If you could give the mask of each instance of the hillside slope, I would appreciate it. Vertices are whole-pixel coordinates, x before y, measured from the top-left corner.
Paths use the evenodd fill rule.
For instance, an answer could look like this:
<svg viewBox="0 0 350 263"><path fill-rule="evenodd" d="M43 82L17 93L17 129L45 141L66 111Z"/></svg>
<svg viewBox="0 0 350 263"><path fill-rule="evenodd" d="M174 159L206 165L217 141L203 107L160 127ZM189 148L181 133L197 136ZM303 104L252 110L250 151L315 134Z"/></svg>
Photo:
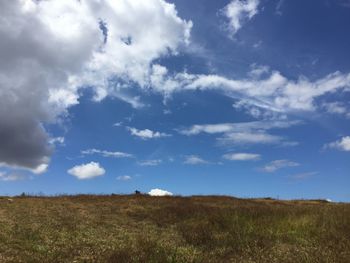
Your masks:
<svg viewBox="0 0 350 263"><path fill-rule="evenodd" d="M202 196L194 197L169 197L127 196L116 195L110 196L87 196L35 197L0 198L0 262L170 262L350 262L350 204L337 204L314 201L245 200L228 197Z"/></svg>

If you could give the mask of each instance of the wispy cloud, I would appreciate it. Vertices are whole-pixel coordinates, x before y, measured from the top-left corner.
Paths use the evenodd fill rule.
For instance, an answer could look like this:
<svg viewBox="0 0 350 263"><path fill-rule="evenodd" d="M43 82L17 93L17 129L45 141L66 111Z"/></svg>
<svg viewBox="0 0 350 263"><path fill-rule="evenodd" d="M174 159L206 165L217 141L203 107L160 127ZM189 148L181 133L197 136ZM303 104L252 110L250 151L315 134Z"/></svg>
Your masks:
<svg viewBox="0 0 350 263"><path fill-rule="evenodd" d="M280 159L282 160L275 160L267 164L263 167L261 169L262 171L271 173L283 168L291 167L295 167L300 165L299 163L284 159Z"/></svg>
<svg viewBox="0 0 350 263"><path fill-rule="evenodd" d="M49 143L55 145L64 145L65 141L65 138L63 137L54 137L49 139Z"/></svg>
<svg viewBox="0 0 350 263"><path fill-rule="evenodd" d="M223 137L219 138L218 139L219 143L223 145L238 144L277 144L282 142L283 141L283 137L275 135L272 135L265 132L259 132L261 131L257 132L253 132L247 133L238 132L226 133Z"/></svg>
<svg viewBox="0 0 350 263"><path fill-rule="evenodd" d="M160 159L155 159L153 160L146 160L140 161L139 160L138 165L143 166L157 166L161 164L162 162L162 160Z"/></svg>
<svg viewBox="0 0 350 263"><path fill-rule="evenodd" d="M286 0L279 0L276 5L275 12L277 15L281 15L283 14L282 11L282 7L285 1Z"/></svg>
<svg viewBox="0 0 350 263"><path fill-rule="evenodd" d="M117 180L122 181L128 181L132 179L132 177L128 175L122 175L124 176L119 176L118 175Z"/></svg>
<svg viewBox="0 0 350 263"><path fill-rule="evenodd" d="M346 91L350 86L350 74L344 74L340 72L334 72L322 78L312 81L303 76L301 76L295 80L287 78L277 71L265 67L264 74L254 74L256 69L252 69L247 78L235 79L231 79L218 75L191 74L186 72L170 75L166 67L159 65L153 65L153 70L151 78L151 85L154 90L162 93L168 97L173 93L188 90L217 90L222 92L227 96L240 100L244 100L245 103L265 111L269 111L281 114L306 111L316 111L320 106L314 101L318 98L328 93Z"/></svg>
<svg viewBox="0 0 350 263"><path fill-rule="evenodd" d="M304 172L306 173L301 173L295 174L288 176L290 179L297 180L303 180L311 177L319 173L317 172Z"/></svg>
<svg viewBox="0 0 350 263"><path fill-rule="evenodd" d="M148 106L141 102L141 100L139 96L131 96L126 94L119 91L117 92L116 92L108 94L109 96L113 96L129 104L135 109L140 109L145 107Z"/></svg>
<svg viewBox="0 0 350 263"><path fill-rule="evenodd" d="M41 174L46 173L49 167L50 166L46 163L39 164L37 167L33 168L27 168L19 166L10 166L4 163L0 163L0 167L4 167L13 170L17 171L15 170L30 172L33 174L37 175ZM22 173L18 173L16 172L13 174L18 175L22 175ZM44 160L42 161L47 161L45 160ZM8 174L7 172L6 174Z"/></svg>
<svg viewBox="0 0 350 263"><path fill-rule="evenodd" d="M131 158L134 156L131 154L122 152L114 151L115 152L110 151L95 149L89 149L81 151L81 154L86 155L91 155L96 154L100 155L104 157L121 158Z"/></svg>
<svg viewBox="0 0 350 263"><path fill-rule="evenodd" d="M130 133L132 135L140 138L144 140L161 138L166 137L170 137L171 135L166 133L155 131L153 131L149 129L139 130L135 128L131 127L127 127L127 129Z"/></svg>
<svg viewBox="0 0 350 263"><path fill-rule="evenodd" d="M13 173L15 172L8 173L4 172L0 172L0 181L10 182L15 181L21 181L29 178L26 174L20 173Z"/></svg>
<svg viewBox="0 0 350 263"><path fill-rule="evenodd" d="M123 122L117 122L112 125L115 127L122 127L123 126Z"/></svg>
<svg viewBox="0 0 350 263"><path fill-rule="evenodd" d="M323 108L329 113L334 114L343 115L348 118L350 118L350 110L345 103L339 102L326 102L321 104L322 108Z"/></svg>
<svg viewBox="0 0 350 263"><path fill-rule="evenodd" d="M350 8L350 0L338 0L338 4L344 7L349 8Z"/></svg>
<svg viewBox="0 0 350 263"><path fill-rule="evenodd" d="M288 128L292 126L297 125L301 123L300 121L255 121L253 122L227 123L213 124L194 125L188 128L178 130L181 134L188 135L196 135L202 133L207 133L212 134L219 133L240 132L244 132L248 130L262 130L279 129Z"/></svg>
<svg viewBox="0 0 350 263"><path fill-rule="evenodd" d="M196 155L189 155L191 156L186 156L186 158L184 162L184 164L196 165L203 164L209 164L210 162L205 160L200 157Z"/></svg>
<svg viewBox="0 0 350 263"><path fill-rule="evenodd" d="M260 159L261 157L261 155L260 154L244 153L226 153L228 154L224 154L223 157L224 159L234 161L255 161Z"/></svg>
<svg viewBox="0 0 350 263"><path fill-rule="evenodd" d="M268 133L267 131L274 129L284 129L302 123L299 121L254 121L256 122L233 123L210 124L196 125L178 130L179 133L188 136L197 135L201 133L214 134L224 134L217 139L219 143L223 145L236 144L278 144L284 146L292 146L297 144L297 142L292 142L281 136Z"/></svg>

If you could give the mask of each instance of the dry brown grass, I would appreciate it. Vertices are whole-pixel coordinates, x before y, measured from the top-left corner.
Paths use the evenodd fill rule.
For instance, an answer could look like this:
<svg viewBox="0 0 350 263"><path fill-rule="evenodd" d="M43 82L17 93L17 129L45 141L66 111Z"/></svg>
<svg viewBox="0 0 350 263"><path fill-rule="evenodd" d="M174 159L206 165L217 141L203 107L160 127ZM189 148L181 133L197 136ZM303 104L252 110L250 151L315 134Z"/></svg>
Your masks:
<svg viewBox="0 0 350 263"><path fill-rule="evenodd" d="M171 197L128 196L105 196L79 195L79 196L43 197L17 197L11 202L4 198L0 198L0 262L169 262L350 262L350 205L328 203L320 201L283 201L268 199L252 199L248 200L217 196Z"/></svg>

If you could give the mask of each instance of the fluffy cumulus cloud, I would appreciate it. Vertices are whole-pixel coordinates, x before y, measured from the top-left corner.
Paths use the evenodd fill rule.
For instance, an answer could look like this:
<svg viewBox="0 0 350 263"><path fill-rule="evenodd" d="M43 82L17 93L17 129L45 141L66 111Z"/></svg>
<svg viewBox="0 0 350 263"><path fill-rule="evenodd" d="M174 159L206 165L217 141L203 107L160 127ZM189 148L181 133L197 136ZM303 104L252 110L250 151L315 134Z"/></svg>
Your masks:
<svg viewBox="0 0 350 263"><path fill-rule="evenodd" d="M330 148L339 150L344 151L350 151L350 136L346 136L344 137L343 137L339 140L330 143L325 145L325 148Z"/></svg>
<svg viewBox="0 0 350 263"><path fill-rule="evenodd" d="M268 133L269 130L290 128L289 127L300 124L300 121L253 121L255 122L232 123L210 124L198 125L194 125L188 128L180 129L179 133L189 136L197 135L201 133L214 134L222 134L222 136L217 139L219 144L226 145L233 144L237 145L254 144L278 144L282 146L292 146L297 145L297 142L289 141L285 138L283 136L275 135Z"/></svg>
<svg viewBox="0 0 350 263"><path fill-rule="evenodd" d="M196 165L203 164L209 164L210 162L205 160L198 156L194 155L189 155L191 156L186 156L186 158L184 162L184 164Z"/></svg>
<svg viewBox="0 0 350 263"><path fill-rule="evenodd" d="M81 180L89 179L101 176L105 174L105 169L102 167L101 167L99 163L93 162L91 162L89 163L75 166L67 171L70 174L76 177Z"/></svg>
<svg viewBox="0 0 350 263"><path fill-rule="evenodd" d="M299 163L288 160L282 159L280 160L275 160L265 165L261 170L265 172L274 172L280 169L288 167L295 167L300 165Z"/></svg>
<svg viewBox="0 0 350 263"><path fill-rule="evenodd" d="M157 189L152 189L148 194L151 196L171 196L174 194L168 191L156 188Z"/></svg>
<svg viewBox="0 0 350 263"><path fill-rule="evenodd" d="M228 154L224 154L223 157L225 159L233 161L244 161L259 160L261 158L260 154L244 153L226 153Z"/></svg>
<svg viewBox="0 0 350 263"><path fill-rule="evenodd" d="M86 155L91 155L96 154L100 155L104 157L121 158L131 158L134 156L131 154L123 152L115 151L114 152L110 151L95 149L88 149L86 150L81 151L81 154Z"/></svg>
<svg viewBox="0 0 350 263"><path fill-rule="evenodd" d="M143 87L147 86L150 66L154 60L169 54L176 54L181 46L188 44L192 25L191 21L185 21L178 16L175 6L162 0L122 0L118 1L110 0L50 0L46 1L26 0L0 1L0 29L0 123L0 162L13 167L22 167L34 169L43 164L48 164L53 150L43 124L53 123L66 114L68 108L79 103L79 89L90 86L95 90L95 100L100 100L108 95L115 96L128 102L136 107L140 105L137 97L132 97L125 91L126 83L132 81Z"/></svg>
<svg viewBox="0 0 350 263"><path fill-rule="evenodd" d="M138 137L144 140L160 138L166 137L170 137L172 135L164 133L163 132L153 131L149 129L139 130L135 128L131 127L127 127L131 135Z"/></svg>
<svg viewBox="0 0 350 263"><path fill-rule="evenodd" d="M232 0L223 10L224 14L229 20L228 28L232 35L234 35L241 28L243 24L253 18L258 12L258 10L259 0Z"/></svg>

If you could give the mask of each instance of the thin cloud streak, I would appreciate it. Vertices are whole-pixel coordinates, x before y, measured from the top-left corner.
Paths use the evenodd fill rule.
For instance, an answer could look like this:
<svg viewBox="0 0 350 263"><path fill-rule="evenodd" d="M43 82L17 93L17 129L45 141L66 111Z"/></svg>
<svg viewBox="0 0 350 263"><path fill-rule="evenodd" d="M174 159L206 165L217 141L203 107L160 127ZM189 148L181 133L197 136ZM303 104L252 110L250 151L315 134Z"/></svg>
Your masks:
<svg viewBox="0 0 350 263"><path fill-rule="evenodd" d="M121 158L132 158L135 156L133 155L128 153L115 151L115 152L103 150L95 149L89 149L81 151L82 156L83 155L93 155L95 154L100 155L104 157Z"/></svg>

